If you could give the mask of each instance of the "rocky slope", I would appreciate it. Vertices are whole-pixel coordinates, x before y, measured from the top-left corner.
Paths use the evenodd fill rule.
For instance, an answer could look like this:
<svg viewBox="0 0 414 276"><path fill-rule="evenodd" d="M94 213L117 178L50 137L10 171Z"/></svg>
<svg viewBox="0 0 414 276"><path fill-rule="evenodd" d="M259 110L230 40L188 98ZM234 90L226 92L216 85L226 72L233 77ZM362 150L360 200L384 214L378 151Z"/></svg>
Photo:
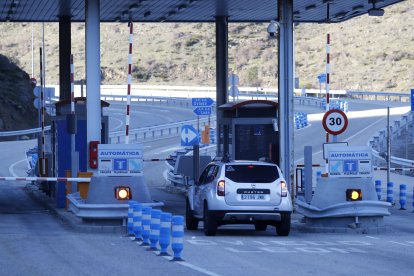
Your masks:
<svg viewBox="0 0 414 276"><path fill-rule="evenodd" d="M6 57L0 54L0 131L4 131L26 129L37 127L37 111L33 105L33 101L34 97L29 75L17 66Z"/></svg>

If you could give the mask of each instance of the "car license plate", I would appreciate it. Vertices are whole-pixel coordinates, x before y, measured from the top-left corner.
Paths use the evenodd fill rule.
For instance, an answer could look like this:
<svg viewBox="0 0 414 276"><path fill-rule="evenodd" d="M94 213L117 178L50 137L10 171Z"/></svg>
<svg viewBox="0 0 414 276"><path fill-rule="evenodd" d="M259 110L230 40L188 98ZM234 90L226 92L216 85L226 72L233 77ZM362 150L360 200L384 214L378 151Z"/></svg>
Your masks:
<svg viewBox="0 0 414 276"><path fill-rule="evenodd" d="M263 200L265 199L265 195L259 194L242 194L241 196L241 200Z"/></svg>

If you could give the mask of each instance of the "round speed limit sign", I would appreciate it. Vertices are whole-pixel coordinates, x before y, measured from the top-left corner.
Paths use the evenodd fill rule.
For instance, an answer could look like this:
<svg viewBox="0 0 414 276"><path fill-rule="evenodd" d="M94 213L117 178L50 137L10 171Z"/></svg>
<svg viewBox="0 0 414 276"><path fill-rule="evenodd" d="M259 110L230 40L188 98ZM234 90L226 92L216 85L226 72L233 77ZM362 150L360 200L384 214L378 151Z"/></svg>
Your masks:
<svg viewBox="0 0 414 276"><path fill-rule="evenodd" d="M342 133L346 130L348 123L348 119L346 115L343 111L335 109L332 109L325 113L325 114L322 121L323 126L326 131L327 132L332 135L338 135Z"/></svg>

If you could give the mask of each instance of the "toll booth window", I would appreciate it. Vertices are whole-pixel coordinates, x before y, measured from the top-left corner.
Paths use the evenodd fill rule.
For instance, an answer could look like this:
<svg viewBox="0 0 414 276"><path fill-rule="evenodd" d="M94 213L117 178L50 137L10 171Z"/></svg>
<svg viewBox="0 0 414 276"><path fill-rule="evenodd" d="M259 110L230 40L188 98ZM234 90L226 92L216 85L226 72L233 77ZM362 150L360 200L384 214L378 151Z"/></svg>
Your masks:
<svg viewBox="0 0 414 276"><path fill-rule="evenodd" d="M279 178L279 174L277 169L275 166L257 165L226 165L225 173L225 177L235 182L242 183L270 183L274 181Z"/></svg>
<svg viewBox="0 0 414 276"><path fill-rule="evenodd" d="M278 133L275 133L271 124L254 125L252 124L245 124L241 125L235 125L235 160L259 160L259 158L265 157L269 158L269 148L270 144L275 144L278 140Z"/></svg>

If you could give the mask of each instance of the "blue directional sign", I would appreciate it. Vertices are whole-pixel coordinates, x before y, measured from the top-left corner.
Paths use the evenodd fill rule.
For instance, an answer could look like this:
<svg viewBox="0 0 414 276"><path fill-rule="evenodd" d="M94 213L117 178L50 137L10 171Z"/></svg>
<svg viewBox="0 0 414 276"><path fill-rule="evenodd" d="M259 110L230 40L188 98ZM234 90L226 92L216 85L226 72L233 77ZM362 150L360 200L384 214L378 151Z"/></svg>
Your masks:
<svg viewBox="0 0 414 276"><path fill-rule="evenodd" d="M205 115L211 115L211 107L198 107L193 110L193 111L196 115L200 116Z"/></svg>
<svg viewBox="0 0 414 276"><path fill-rule="evenodd" d="M318 81L321 83L326 83L327 79L327 78L326 74L321 74L317 76Z"/></svg>
<svg viewBox="0 0 414 276"><path fill-rule="evenodd" d="M199 136L197 131L193 126L189 125L183 125L181 129L181 146L191 146L198 145L199 143Z"/></svg>
<svg viewBox="0 0 414 276"><path fill-rule="evenodd" d="M197 107L206 107L210 106L214 104L214 100L210 98L192 98L192 106Z"/></svg>
<svg viewBox="0 0 414 276"><path fill-rule="evenodd" d="M411 89L411 111L414 112L414 89Z"/></svg>

